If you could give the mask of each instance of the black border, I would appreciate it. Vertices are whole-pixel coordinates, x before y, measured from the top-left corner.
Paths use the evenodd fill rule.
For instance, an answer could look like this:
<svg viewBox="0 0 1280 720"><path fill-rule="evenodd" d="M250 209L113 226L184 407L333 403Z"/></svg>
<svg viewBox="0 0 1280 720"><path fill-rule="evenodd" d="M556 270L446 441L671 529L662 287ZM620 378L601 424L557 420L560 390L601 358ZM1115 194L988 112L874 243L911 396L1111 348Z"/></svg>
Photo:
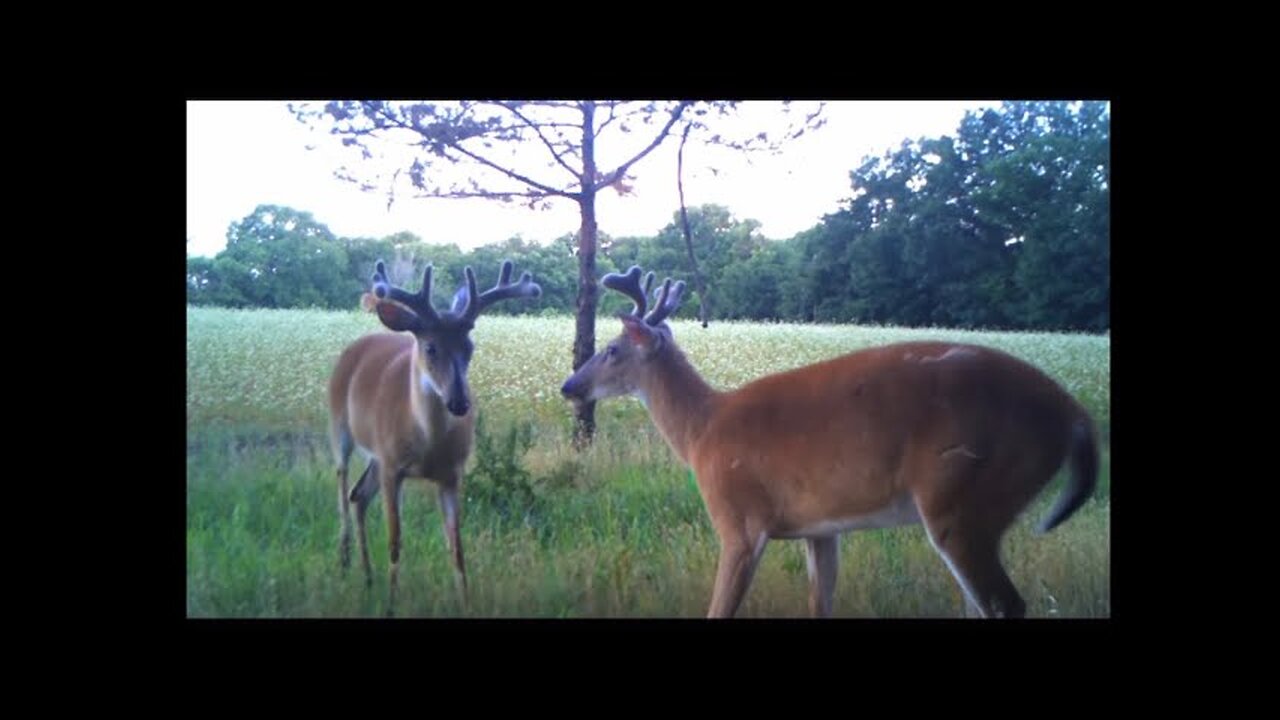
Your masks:
<svg viewBox="0 0 1280 720"><path fill-rule="evenodd" d="M1035 646L1073 645L1072 638L1095 647L1100 633L1145 611L1130 592L1140 584L1141 560L1131 562L1123 548L1140 532L1143 512L1126 512L1135 493L1145 491L1131 490L1137 477L1153 477L1155 471L1135 475L1121 470L1111 488L1112 504L1122 521L1112 528L1112 617L1108 619L976 623L959 620L832 620L824 621L743 619L728 623L710 623L699 620L400 620L379 622L363 620L211 620L186 618L185 594L185 483L181 485L166 471L168 452L173 452L176 467L185 468L185 290L182 272L174 272L167 251L153 252L151 243L141 257L129 263L158 266L144 277L169 278L160 285L173 288L176 298L148 304L165 310L148 321L158 367L171 368L162 349L173 347L172 377L167 382L153 367L139 386L147 397L161 400L159 411L140 421L147 428L183 427L183 437L165 441L162 436L148 442L159 491L129 501L135 513L174 522L175 543L158 543L156 534L137 539L151 549L144 578L157 586L148 590L137 589L135 597L146 595L151 603L159 603L160 633L177 630L164 621L176 620L183 638L204 644L230 640L233 644L256 634L287 634L292 642L312 632L340 636L391 634L398 638L410 633L458 633L507 636L543 632L555 633L557 645L583 634L619 633L631 648L650 638L661 644L672 634L687 635L693 644L704 638L719 647L732 640L750 648L754 637L784 635L821 644L835 633L841 635L841 647L854 640L869 643L877 654L902 645L903 640L937 636L943 642L1001 646L1013 636L1027 636ZM851 77L849 84L828 82L819 86L789 77L768 90L753 82L751 90L730 90L718 85L713 93L702 87L681 87L679 82L648 86L607 83L608 92L580 93L624 97L729 97L738 99L819 98L842 99L980 99L1004 97L1108 99L1112 100L1113 154L1130 146L1125 134L1138 132L1136 124L1129 124L1128 103L1117 100L1114 93L1075 84L1031 89L979 87L899 94L895 90L850 94L850 90L875 86ZM329 85L295 86L286 91L228 91L208 84L191 86L175 101L164 101L161 117L172 118L171 127L182 128L174 142L176 161L166 176L184 172L185 101L200 99L280 99L338 96L409 97L414 91L408 87L359 83L357 92ZM532 94L527 87L514 87L484 80L451 83L448 78L433 74L428 83L435 97L476 96L569 97L582 88L559 87ZM1112 235L1127 237L1124 206L1137 176L1124 161L1112 165L1120 167L1120 202L1112 204ZM1131 333L1139 328L1126 323L1113 300L1112 319L1120 317L1121 353L1139 353ZM184 183L166 182L161 185L174 188L173 197L165 200L173 208L185 208ZM1118 365L1122 388L1133 379L1123 357L1113 359L1113 394ZM1112 469L1124 468L1138 452L1125 447L1112 456ZM1121 415L1121 439L1132 441L1134 426ZM172 262L186 262L175 241ZM164 419L170 408L175 416L172 421ZM914 650L901 656L908 661ZM171 330L177 337L164 339ZM1124 289L1118 295L1131 297Z"/></svg>

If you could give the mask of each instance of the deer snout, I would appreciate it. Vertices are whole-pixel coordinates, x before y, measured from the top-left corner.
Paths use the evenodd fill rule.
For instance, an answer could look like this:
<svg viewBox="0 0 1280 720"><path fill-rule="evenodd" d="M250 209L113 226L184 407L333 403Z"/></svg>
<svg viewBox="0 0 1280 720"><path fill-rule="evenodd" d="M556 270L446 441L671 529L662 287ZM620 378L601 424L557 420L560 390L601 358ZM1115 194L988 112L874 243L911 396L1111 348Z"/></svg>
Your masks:
<svg viewBox="0 0 1280 720"><path fill-rule="evenodd" d="M454 415L460 417L466 415L469 409L470 405L469 401L464 397L450 400L446 405L449 412Z"/></svg>

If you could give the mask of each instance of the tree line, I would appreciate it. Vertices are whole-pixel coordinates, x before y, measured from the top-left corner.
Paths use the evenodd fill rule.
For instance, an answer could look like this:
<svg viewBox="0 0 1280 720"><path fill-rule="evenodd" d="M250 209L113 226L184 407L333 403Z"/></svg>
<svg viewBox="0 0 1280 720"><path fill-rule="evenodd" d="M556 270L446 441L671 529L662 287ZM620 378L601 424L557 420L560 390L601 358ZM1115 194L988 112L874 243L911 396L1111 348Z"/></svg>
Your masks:
<svg viewBox="0 0 1280 720"><path fill-rule="evenodd" d="M687 208L694 253L705 283L711 319L735 319L1103 332L1109 328L1109 115L1104 102L1007 102L999 108L967 113L954 135L910 140L882 156L867 158L851 172L851 195L838 210L790 239L765 239L756 220L736 218L723 206L709 205ZM429 245L407 231L383 238L338 237L307 211L264 204L229 228L226 248L212 258L188 257L188 302L195 305L283 308L288 307L355 308L378 259L386 259L393 281L416 289L426 262L435 265L437 302L446 305L468 264L477 271L480 284L491 284L501 259L515 259L519 271L530 270L544 290L541 298L500 308L508 314L573 314L577 295L576 232L542 245L518 237L464 251L457 244ZM632 264L690 283L679 316L695 318L699 303L677 210L668 224L650 237L613 237L599 232L597 272L623 271ZM625 298L601 295L600 314L612 314L629 306Z"/></svg>

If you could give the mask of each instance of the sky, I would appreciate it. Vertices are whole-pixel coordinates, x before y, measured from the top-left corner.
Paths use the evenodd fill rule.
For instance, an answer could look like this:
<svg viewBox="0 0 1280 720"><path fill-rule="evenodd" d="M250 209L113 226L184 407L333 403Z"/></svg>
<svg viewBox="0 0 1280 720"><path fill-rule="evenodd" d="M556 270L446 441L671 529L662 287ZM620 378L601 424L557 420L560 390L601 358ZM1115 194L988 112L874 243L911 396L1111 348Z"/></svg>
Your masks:
<svg viewBox="0 0 1280 720"><path fill-rule="evenodd" d="M334 177L334 171L351 157L332 135L312 131L294 118L282 101L190 101L187 105L187 254L213 256L225 246L226 229L262 204L281 205L308 212L338 236L382 237L407 230L428 243L455 243L465 249L518 236L543 243L577 230L580 220L575 202L556 198L547 211L477 199L458 200L398 198L388 211L386 194L366 191ZM754 155L749 163L741 154L693 143L686 144L684 185L686 206L714 203L727 206L736 218L758 220L764 237L783 240L818 223L823 215L836 211L851 194L850 173L868 156L878 156L908 139L953 135L965 111L997 106L998 101L833 101L826 105L827 125L783 146L779 156ZM675 180L678 138L671 138L631 168L634 192L623 198L607 188L597 198L598 229L615 237L653 235L670 222L680 206ZM723 127L729 132L779 126L781 103L745 101L738 118ZM545 155L542 145L530 145L528 152ZM610 130L601 136L602 150L608 147ZM562 180L548 172L543 176L558 185ZM798 102L793 114L812 105Z"/></svg>

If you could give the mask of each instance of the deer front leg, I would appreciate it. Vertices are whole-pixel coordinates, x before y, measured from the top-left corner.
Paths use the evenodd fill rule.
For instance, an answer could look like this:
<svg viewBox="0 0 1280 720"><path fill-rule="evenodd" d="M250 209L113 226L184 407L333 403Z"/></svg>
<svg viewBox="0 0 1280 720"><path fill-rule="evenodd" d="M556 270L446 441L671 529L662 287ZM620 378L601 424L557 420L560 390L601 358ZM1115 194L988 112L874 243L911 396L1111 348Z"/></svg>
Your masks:
<svg viewBox="0 0 1280 720"><path fill-rule="evenodd" d="M746 535L737 533L721 537L721 550L718 562L716 579L709 611L708 618L729 618L734 616L744 597L767 541L767 535L762 532L753 540Z"/></svg>
<svg viewBox="0 0 1280 720"><path fill-rule="evenodd" d="M468 600L467 585L463 549L460 533L460 504L459 493L463 471L459 468L456 472L440 484L438 494L443 517L443 529L448 546L452 555L455 569L455 579L465 608Z"/></svg>
<svg viewBox="0 0 1280 720"><path fill-rule="evenodd" d="M379 472L387 520L390 564L389 571L389 595L387 612L388 616L393 615L398 581L399 560L401 547L400 504L400 492L404 478L404 471L391 471L381 466Z"/></svg>

